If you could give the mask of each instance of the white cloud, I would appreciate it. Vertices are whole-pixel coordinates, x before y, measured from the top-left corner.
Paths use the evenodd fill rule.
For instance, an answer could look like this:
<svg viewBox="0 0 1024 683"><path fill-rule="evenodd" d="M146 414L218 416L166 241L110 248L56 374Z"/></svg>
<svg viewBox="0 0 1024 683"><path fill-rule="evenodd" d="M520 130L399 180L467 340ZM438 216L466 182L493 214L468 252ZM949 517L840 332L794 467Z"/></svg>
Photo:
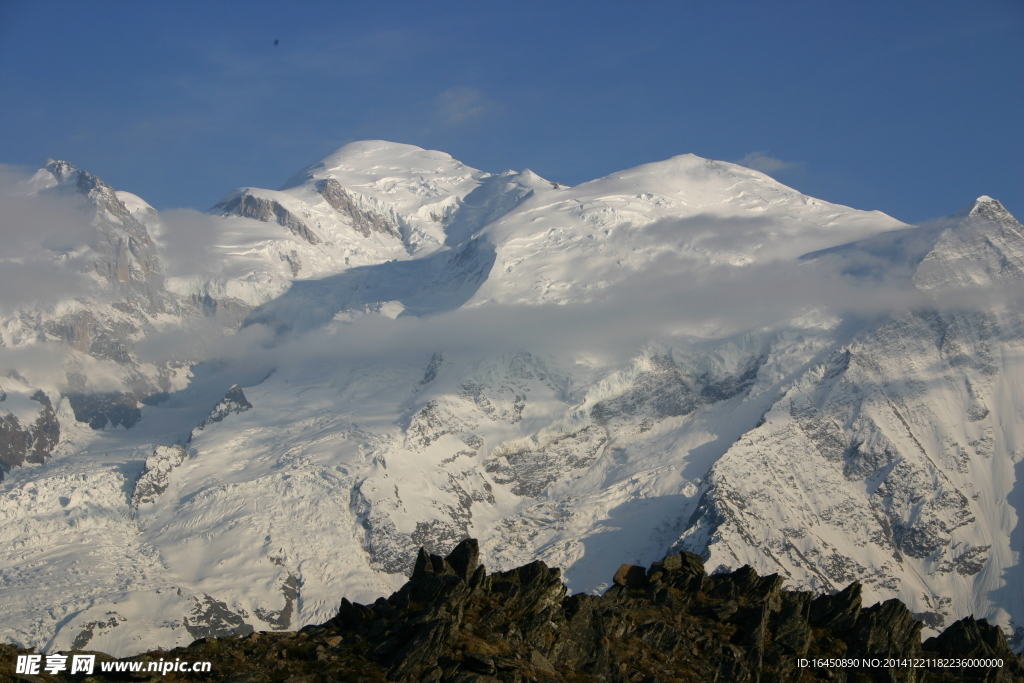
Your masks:
<svg viewBox="0 0 1024 683"><path fill-rule="evenodd" d="M479 117L488 110L489 105L483 94L477 89L467 86L454 86L439 94L435 99L435 113L440 120L449 124L456 124Z"/></svg>
<svg viewBox="0 0 1024 683"><path fill-rule="evenodd" d="M216 264L216 253L213 248L223 229L224 218L191 209L170 209L160 213L164 225L159 238L160 254L166 274L173 277L186 277L210 272Z"/></svg>
<svg viewBox="0 0 1024 683"><path fill-rule="evenodd" d="M308 363L325 367L385 365L395 359L429 358L435 350L456 357L479 358L520 350L560 357L588 357L614 367L628 361L648 344L701 339L721 339L755 330L782 326L813 311L855 319L873 318L895 309L937 305L929 295L912 289L904 276L891 281L842 275L833 264L822 261L780 262L741 268L722 266L699 269L677 267L668 254L663 262L610 289L601 300L563 305L481 305L427 317L404 316L395 319L373 314L357 317L351 322L277 336L271 328L254 324L238 334L207 342L208 357L225 359L229 373L241 376ZM966 296L956 303L970 306L975 300ZM172 347L179 341L168 338L165 342Z"/></svg>
<svg viewBox="0 0 1024 683"><path fill-rule="evenodd" d="M749 152L742 158L734 162L740 165L768 174L784 171L801 169L803 166L803 162L788 162L769 155L767 150Z"/></svg>
<svg viewBox="0 0 1024 683"><path fill-rule="evenodd" d="M56 300L81 294L88 285L87 279L75 273L74 262L89 256L87 243L93 231L88 213L84 211L78 197L60 194L27 195L22 187L29 174L10 166L0 165L0 311L8 312L26 304L51 304Z"/></svg>

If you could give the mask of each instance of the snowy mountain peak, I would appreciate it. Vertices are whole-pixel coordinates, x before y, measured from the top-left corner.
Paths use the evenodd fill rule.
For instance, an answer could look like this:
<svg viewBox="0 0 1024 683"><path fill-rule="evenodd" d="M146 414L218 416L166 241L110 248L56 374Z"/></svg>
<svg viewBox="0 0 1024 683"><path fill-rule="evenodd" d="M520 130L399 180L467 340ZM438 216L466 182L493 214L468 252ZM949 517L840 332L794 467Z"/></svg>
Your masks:
<svg viewBox="0 0 1024 683"><path fill-rule="evenodd" d="M924 258L914 276L914 284L921 289L969 286L985 286L1019 281L1024 278L1024 226L997 200L983 196L949 219L952 225L942 230L933 248Z"/></svg>
<svg viewBox="0 0 1024 683"><path fill-rule="evenodd" d="M352 173L365 177L383 177L395 172L402 176L429 175L451 170L462 170L481 173L466 166L445 152L429 150L413 145L377 140L367 140L347 144L320 160L306 167L287 180L281 189L286 190L314 179L342 176Z"/></svg>
<svg viewBox="0 0 1024 683"><path fill-rule="evenodd" d="M48 159L43 168L52 174L58 183L63 181L79 170L67 161Z"/></svg>
<svg viewBox="0 0 1024 683"><path fill-rule="evenodd" d="M88 260L89 266L102 280L115 285L125 284L146 291L146 296L151 296L150 285L160 287L160 262L155 245L145 223L153 221L153 216L147 214L142 205L151 213L153 209L132 194L124 193L140 217L136 217L115 190L98 177L66 161L48 159L44 167L35 173L24 185L30 194L45 195L52 193L63 194L84 198L85 216L91 228L87 241L92 253ZM83 245L66 245L65 251L70 251Z"/></svg>
<svg viewBox="0 0 1024 683"><path fill-rule="evenodd" d="M996 221L1002 221L1008 218L1013 219L1012 215L998 200L986 195L982 195L955 215L957 217L979 217L987 220Z"/></svg>
<svg viewBox="0 0 1024 683"><path fill-rule="evenodd" d="M104 207L116 215L124 211L115 196L113 189L98 177L86 171L79 169L68 161L48 159L44 167L37 172L29 182L31 188L37 191L58 188L65 189L91 198L98 203L106 203Z"/></svg>

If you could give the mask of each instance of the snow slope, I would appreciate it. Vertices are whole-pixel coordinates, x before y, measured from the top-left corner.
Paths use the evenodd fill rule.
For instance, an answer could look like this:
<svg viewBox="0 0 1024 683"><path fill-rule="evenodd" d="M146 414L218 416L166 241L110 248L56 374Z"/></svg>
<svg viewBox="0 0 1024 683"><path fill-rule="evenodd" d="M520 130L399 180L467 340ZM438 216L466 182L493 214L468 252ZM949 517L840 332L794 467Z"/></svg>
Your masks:
<svg viewBox="0 0 1024 683"><path fill-rule="evenodd" d="M965 288L996 285L1024 286L1022 226L996 201L983 197L935 235L933 246L920 262L912 279L917 287L936 294L930 309L894 313L873 331L834 352L827 361L808 370L765 415L765 423L744 435L712 468L703 490L700 509L677 545L706 553L714 566L733 567L748 563L761 571L781 573L795 585L814 590L836 590L855 578L865 583L867 595L881 599L896 595L919 612L931 628L940 628L967 613L984 615L1006 625L1012 621L1020 642L1021 622L1018 521L1024 375L1022 371L1024 319L1017 299L1007 304L996 297L982 310L961 308L955 295Z"/></svg>
<svg viewBox="0 0 1024 683"><path fill-rule="evenodd" d="M685 269L720 264L740 266L794 258L801 254L905 226L880 212L863 212L823 202L801 194L756 171L728 163L708 160L689 154L641 166L567 189L539 188L515 210L488 225L481 234L498 249L495 269L472 302L562 303L587 300L655 264L660 270Z"/></svg>

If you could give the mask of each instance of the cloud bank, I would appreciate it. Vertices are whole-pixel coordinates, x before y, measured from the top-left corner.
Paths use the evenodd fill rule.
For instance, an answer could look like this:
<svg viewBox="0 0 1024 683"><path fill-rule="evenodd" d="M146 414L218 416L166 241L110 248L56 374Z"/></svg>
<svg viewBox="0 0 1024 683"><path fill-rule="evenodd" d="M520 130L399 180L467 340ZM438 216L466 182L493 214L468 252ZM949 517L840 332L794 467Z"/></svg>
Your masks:
<svg viewBox="0 0 1024 683"><path fill-rule="evenodd" d="M29 176L23 169L0 164L0 312L8 314L20 307L32 305L51 305L58 300L72 297L89 289L89 279L75 273L74 264L89 258L88 240L93 231L77 197L61 195L28 195L23 186Z"/></svg>

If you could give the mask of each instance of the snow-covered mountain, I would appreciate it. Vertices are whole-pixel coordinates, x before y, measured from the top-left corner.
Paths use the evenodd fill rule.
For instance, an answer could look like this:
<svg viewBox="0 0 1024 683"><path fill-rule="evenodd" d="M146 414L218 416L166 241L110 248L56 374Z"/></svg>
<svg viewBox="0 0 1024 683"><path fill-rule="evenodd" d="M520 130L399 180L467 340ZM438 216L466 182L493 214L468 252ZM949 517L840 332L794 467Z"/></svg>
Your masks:
<svg viewBox="0 0 1024 683"><path fill-rule="evenodd" d="M935 295L929 308L896 312L798 377L753 429L744 434L712 467L701 492L701 503L676 545L700 550L716 565L746 564L783 575L795 585L816 590L838 589L853 579L863 580L875 595L895 595L917 608L928 625L938 628L969 612L1019 624L1023 608L1019 575L1019 464L1024 458L1020 417L1024 399L1024 319L1019 296L1024 290L1024 233L1020 224L996 201L984 196L958 215L921 236L930 248L917 261L912 284ZM986 305L965 307L958 297L966 287L976 296L994 297ZM1000 301L995 285L1013 288L1016 297ZM875 252L879 245L869 240L848 248ZM1018 644L1024 630L1017 625Z"/></svg>
<svg viewBox="0 0 1024 683"><path fill-rule="evenodd" d="M950 219L920 226L810 198L755 171L686 154L569 188L526 171L491 174L470 168L440 152L373 140L350 144L292 177L281 190L236 189L203 216L204 268L172 273L176 222L63 162L55 162L15 190L29 202L61 192L80 198L84 229L59 249L42 238L17 258L72 270L91 283L80 295L4 308L0 330L0 459L7 476L0 485L0 567L6 615L0 639L53 649L80 646L122 654L184 643L203 635L290 628L331 617L342 595L365 602L402 584L419 545L440 553L472 535L499 569L538 559L563 568L572 590L598 590L624 559L648 565L674 547L701 553L713 567L780 573L790 586L825 592L861 579L868 600L900 597L934 629L972 612L1014 630L1024 619L1021 595L1018 464L1024 457L1023 228L997 201L984 197ZM94 320L89 344L80 330L87 314Z"/></svg>

